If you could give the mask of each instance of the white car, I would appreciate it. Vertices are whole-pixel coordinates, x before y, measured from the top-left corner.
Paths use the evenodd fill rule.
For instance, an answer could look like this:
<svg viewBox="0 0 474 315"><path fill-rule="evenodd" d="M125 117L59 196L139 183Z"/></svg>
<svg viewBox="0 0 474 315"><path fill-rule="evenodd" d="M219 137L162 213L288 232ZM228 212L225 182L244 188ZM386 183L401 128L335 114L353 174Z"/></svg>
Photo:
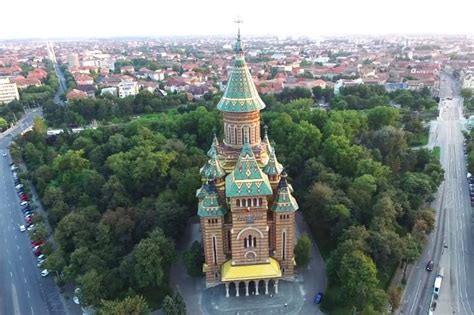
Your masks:
<svg viewBox="0 0 474 315"><path fill-rule="evenodd" d="M42 267L42 266L46 260L44 259L37 262L37 267L40 267L38 268Z"/></svg>
<svg viewBox="0 0 474 315"><path fill-rule="evenodd" d="M80 288L76 288L74 292L74 294L73 299L74 303L79 305L80 304L79 295L81 294L81 290Z"/></svg>
<svg viewBox="0 0 474 315"><path fill-rule="evenodd" d="M22 201L20 204L20 206L25 206L29 204L27 201Z"/></svg>
<svg viewBox="0 0 474 315"><path fill-rule="evenodd" d="M7 153L3 153L3 157L7 157Z"/></svg>
<svg viewBox="0 0 474 315"><path fill-rule="evenodd" d="M38 255L37 260L38 262L42 260L45 260L46 259L46 255L44 254L43 254L39 256Z"/></svg>
<svg viewBox="0 0 474 315"><path fill-rule="evenodd" d="M44 277L48 276L49 275L49 271L46 269L45 269L41 271L41 276Z"/></svg>
<svg viewBox="0 0 474 315"><path fill-rule="evenodd" d="M20 225L19 228L20 232L25 232L26 230L26 229L25 225Z"/></svg>
<svg viewBox="0 0 474 315"><path fill-rule="evenodd" d="M31 231L35 229L35 225L34 224L30 225L27 229L29 231Z"/></svg>

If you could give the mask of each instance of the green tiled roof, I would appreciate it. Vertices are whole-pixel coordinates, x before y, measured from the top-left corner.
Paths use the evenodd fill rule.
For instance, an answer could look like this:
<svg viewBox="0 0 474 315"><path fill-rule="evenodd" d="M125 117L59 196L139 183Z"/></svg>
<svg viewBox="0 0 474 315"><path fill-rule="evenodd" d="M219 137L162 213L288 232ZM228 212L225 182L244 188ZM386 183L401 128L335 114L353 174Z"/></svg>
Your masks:
<svg viewBox="0 0 474 315"><path fill-rule="evenodd" d="M218 156L217 147L219 143L216 136L214 135L213 143L207 153L209 159L206 163L200 170L200 175L205 178L213 180L213 179L225 176L225 172L219 160Z"/></svg>
<svg viewBox="0 0 474 315"><path fill-rule="evenodd" d="M240 41L240 34L235 47L236 54L228 80L226 89L223 96L217 105L218 109L225 112L247 112L258 111L266 107L261 99L254 84L243 54Z"/></svg>
<svg viewBox="0 0 474 315"><path fill-rule="evenodd" d="M292 212L297 211L299 207L295 199L291 194L291 189L286 179L286 175L287 174L283 173L277 188L277 195L273 204L272 209L275 212Z"/></svg>
<svg viewBox="0 0 474 315"><path fill-rule="evenodd" d="M225 176L225 172L220 163L217 157L217 155L215 155L209 159L206 163L200 170L200 175L208 179L213 179Z"/></svg>
<svg viewBox="0 0 474 315"><path fill-rule="evenodd" d="M262 172L258 165L257 161L250 145L247 141L243 146L240 154L233 171L226 177L225 188L227 197L248 196L268 195L272 195L272 190L267 175Z"/></svg>
<svg viewBox="0 0 474 315"><path fill-rule="evenodd" d="M281 173L283 169L283 166L278 162L275 153L275 151L272 147L269 159L266 165L264 166L263 171L265 174L275 176L273 175L277 175Z"/></svg>
<svg viewBox="0 0 474 315"><path fill-rule="evenodd" d="M204 184L198 191L197 195L200 196L198 207L198 215L202 217L221 216L225 215L226 211L223 207L219 204L218 197L215 186L213 182L209 182L208 184Z"/></svg>

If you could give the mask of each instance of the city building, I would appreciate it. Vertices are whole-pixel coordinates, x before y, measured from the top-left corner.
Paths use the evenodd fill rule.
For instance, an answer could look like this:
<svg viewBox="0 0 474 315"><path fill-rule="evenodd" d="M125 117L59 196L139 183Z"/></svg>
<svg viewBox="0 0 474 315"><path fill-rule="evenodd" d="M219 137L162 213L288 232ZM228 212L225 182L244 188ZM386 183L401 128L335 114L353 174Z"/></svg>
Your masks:
<svg viewBox="0 0 474 315"><path fill-rule="evenodd" d="M118 94L120 98L124 98L128 96L132 96L137 95L139 91L137 82L135 81L121 81L118 85Z"/></svg>
<svg viewBox="0 0 474 315"><path fill-rule="evenodd" d="M205 258L204 268L207 286L225 284L227 297L241 295L278 293L278 281L282 279L293 280L295 263L293 255L295 235L295 213L298 209L298 205L292 194L292 190L282 166L277 160L274 149L270 143L266 130L262 140L260 121L260 111L266 107L258 94L245 60L239 32L235 46L235 56L225 92L217 107L223 113L224 127L224 138L221 144L215 135L210 149L207 153L209 160L201 169L202 187L197 190L198 204Z"/></svg>
<svg viewBox="0 0 474 315"><path fill-rule="evenodd" d="M69 68L75 68L80 67L79 57L77 53L72 53L67 56L67 61Z"/></svg>
<svg viewBox="0 0 474 315"><path fill-rule="evenodd" d="M468 72L463 76L462 83L462 88L474 90L474 72Z"/></svg>
<svg viewBox="0 0 474 315"><path fill-rule="evenodd" d="M10 102L14 100L19 100L19 96L18 89L16 83L11 83L9 78L0 78L0 105L1 103L5 104Z"/></svg>
<svg viewBox="0 0 474 315"><path fill-rule="evenodd" d="M69 102L69 100L82 99L88 97L87 93L77 89L73 89L67 93L66 98Z"/></svg>

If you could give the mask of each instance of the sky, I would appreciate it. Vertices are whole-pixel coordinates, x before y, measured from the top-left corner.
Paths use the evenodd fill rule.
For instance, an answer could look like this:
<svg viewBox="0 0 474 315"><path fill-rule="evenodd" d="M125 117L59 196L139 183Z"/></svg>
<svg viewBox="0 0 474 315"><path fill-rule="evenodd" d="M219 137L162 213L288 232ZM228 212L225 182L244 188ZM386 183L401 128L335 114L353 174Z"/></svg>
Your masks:
<svg viewBox="0 0 474 315"><path fill-rule="evenodd" d="M425 34L474 34L474 0L332 0L241 0L235 1L215 0L64 0L3 0L1 5L2 17L0 32L0 39L41 38L113 37L143 36L228 35L235 34L236 27L233 22L238 15L243 19L242 36L274 35L281 36L290 35L316 37L332 35Z"/></svg>

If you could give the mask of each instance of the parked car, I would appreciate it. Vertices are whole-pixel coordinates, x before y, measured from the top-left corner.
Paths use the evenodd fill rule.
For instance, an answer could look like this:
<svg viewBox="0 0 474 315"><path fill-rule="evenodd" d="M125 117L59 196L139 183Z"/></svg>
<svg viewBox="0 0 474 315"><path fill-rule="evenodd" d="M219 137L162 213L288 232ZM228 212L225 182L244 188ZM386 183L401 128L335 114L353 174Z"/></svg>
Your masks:
<svg viewBox="0 0 474 315"><path fill-rule="evenodd" d="M7 153L3 153L3 157L7 157Z"/></svg>
<svg viewBox="0 0 474 315"><path fill-rule="evenodd" d="M14 187L18 190L20 189L24 187L23 186L22 184L18 184Z"/></svg>
<svg viewBox="0 0 474 315"><path fill-rule="evenodd" d="M323 296L323 294L324 293L320 292L316 294L314 298L314 303L316 304L320 304L322 300Z"/></svg>
<svg viewBox="0 0 474 315"><path fill-rule="evenodd" d="M43 245L44 243L44 241L40 240L35 240L37 241L33 241L31 242L32 246L36 246Z"/></svg>
<svg viewBox="0 0 474 315"><path fill-rule="evenodd" d="M22 208L22 212L31 211L32 211L32 208L28 205L23 207Z"/></svg>
<svg viewBox="0 0 474 315"><path fill-rule="evenodd" d="M426 270L430 272L433 270L434 266L434 262L435 261L431 260L427 263L426 268Z"/></svg>
<svg viewBox="0 0 474 315"><path fill-rule="evenodd" d="M41 275L43 277L47 277L49 275L49 271L47 269L43 269L45 270L42 270Z"/></svg>
<svg viewBox="0 0 474 315"><path fill-rule="evenodd" d="M25 225L20 225L19 228L20 232L25 232L26 230L26 229Z"/></svg>
<svg viewBox="0 0 474 315"><path fill-rule="evenodd" d="M29 205L29 202L25 201L23 201L19 204L22 206L26 206Z"/></svg>
<svg viewBox="0 0 474 315"><path fill-rule="evenodd" d="M41 250L42 249L38 249L33 252L35 256L39 257L42 253Z"/></svg>
<svg viewBox="0 0 474 315"><path fill-rule="evenodd" d="M35 225L33 224L32 224L28 226L27 230L30 231L34 230L35 229Z"/></svg>
<svg viewBox="0 0 474 315"><path fill-rule="evenodd" d="M46 259L46 255L44 254L41 255L37 257L37 261L43 260Z"/></svg>
<svg viewBox="0 0 474 315"><path fill-rule="evenodd" d="M20 199L23 201L29 201L29 197L25 194L21 194L23 195L20 195Z"/></svg>
<svg viewBox="0 0 474 315"><path fill-rule="evenodd" d="M37 267L42 267L42 266L46 260L44 258L43 260L39 260L37 263Z"/></svg>

